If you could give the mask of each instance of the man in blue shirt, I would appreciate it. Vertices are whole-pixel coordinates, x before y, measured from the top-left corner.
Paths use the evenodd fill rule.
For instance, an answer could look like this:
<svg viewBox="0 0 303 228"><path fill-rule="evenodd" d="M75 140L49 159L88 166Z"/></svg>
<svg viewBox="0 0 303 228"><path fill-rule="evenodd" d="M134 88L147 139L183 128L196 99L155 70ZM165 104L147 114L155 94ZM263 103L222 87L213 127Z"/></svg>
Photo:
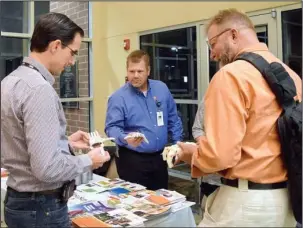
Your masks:
<svg viewBox="0 0 303 228"><path fill-rule="evenodd" d="M176 105L172 96L167 86L163 82L154 80L148 79L150 72L150 60L147 53L140 50L136 50L129 54L127 58L127 74L128 82L109 97L107 110L105 131L108 137L114 137L119 147L119 158L116 159L117 170L120 178L129 181L141 184L151 190L155 190L168 187L168 177L167 164L163 160L161 154L165 146L168 142L168 134L171 138L173 143L181 141L183 132L182 123L177 113ZM148 142L144 141L142 137L125 138L135 132L139 132L145 135Z"/></svg>

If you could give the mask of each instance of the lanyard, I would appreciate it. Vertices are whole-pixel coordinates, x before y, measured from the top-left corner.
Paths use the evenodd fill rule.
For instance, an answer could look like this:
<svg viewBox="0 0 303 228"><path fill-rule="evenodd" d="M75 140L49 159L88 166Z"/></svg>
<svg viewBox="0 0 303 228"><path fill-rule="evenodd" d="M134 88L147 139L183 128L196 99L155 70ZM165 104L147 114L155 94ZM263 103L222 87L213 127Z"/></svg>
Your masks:
<svg viewBox="0 0 303 228"><path fill-rule="evenodd" d="M26 62L22 62L21 65L32 69L36 71L46 80L46 79L36 67Z"/></svg>

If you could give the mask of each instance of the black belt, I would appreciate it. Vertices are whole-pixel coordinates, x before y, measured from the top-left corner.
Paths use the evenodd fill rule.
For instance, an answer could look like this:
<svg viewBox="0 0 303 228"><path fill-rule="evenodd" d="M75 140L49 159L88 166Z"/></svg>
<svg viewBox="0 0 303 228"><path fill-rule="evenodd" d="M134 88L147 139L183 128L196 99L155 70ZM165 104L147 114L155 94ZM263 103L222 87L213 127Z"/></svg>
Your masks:
<svg viewBox="0 0 303 228"><path fill-rule="evenodd" d="M62 187L56 189L50 190L41 191L37 192L20 192L16 190L15 190L8 186L7 189L8 191L12 191L15 194L21 197L32 197L34 195L51 195L61 197L62 189Z"/></svg>
<svg viewBox="0 0 303 228"><path fill-rule="evenodd" d="M148 152L144 153L129 149L125 147L119 146L119 151L128 152L134 153L139 155L146 156L157 156L162 153L164 149L158 150L160 151Z"/></svg>
<svg viewBox="0 0 303 228"><path fill-rule="evenodd" d="M252 181L248 181L248 189L261 190L269 190L278 189L287 188L287 183L286 181L277 183L264 184L251 182ZM227 185L229 186L238 188L238 179L230 180L231 179L221 178L222 184Z"/></svg>
<svg viewBox="0 0 303 228"><path fill-rule="evenodd" d="M220 186L211 184L204 182L203 181L200 185L200 189L201 193L207 196L208 196L214 192L214 191Z"/></svg>

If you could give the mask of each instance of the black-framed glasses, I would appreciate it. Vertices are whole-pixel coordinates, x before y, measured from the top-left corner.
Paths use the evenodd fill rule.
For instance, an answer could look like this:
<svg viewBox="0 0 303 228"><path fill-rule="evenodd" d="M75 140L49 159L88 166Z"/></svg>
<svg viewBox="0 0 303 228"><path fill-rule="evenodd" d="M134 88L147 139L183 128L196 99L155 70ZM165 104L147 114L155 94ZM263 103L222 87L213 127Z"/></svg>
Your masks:
<svg viewBox="0 0 303 228"><path fill-rule="evenodd" d="M62 44L63 46L68 48L69 50L70 48L71 54L73 57L79 56L78 55L78 51L74 50L67 45L66 46L63 42Z"/></svg>
<svg viewBox="0 0 303 228"><path fill-rule="evenodd" d="M211 44L210 41L214 39L219 37L226 32L232 30L232 28L228 28L224 30L218 34L209 39L206 39L206 42L210 50L212 50L214 45L216 42Z"/></svg>

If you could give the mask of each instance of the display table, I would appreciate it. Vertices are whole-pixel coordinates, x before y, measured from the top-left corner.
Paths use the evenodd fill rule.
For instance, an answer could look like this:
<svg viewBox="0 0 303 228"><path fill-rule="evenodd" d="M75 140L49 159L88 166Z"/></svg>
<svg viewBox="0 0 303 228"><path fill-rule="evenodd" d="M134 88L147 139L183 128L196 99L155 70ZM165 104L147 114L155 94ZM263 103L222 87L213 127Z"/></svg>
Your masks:
<svg viewBox="0 0 303 228"><path fill-rule="evenodd" d="M181 207L180 209L167 215L151 220L145 222L144 225L147 227L194 227L196 226L193 214L191 208L192 207ZM7 189L6 182L7 178L1 178L1 221L4 221L3 211L3 204L6 192L6 187ZM96 181L101 180L104 178L95 174L93 176L93 180L91 181Z"/></svg>

